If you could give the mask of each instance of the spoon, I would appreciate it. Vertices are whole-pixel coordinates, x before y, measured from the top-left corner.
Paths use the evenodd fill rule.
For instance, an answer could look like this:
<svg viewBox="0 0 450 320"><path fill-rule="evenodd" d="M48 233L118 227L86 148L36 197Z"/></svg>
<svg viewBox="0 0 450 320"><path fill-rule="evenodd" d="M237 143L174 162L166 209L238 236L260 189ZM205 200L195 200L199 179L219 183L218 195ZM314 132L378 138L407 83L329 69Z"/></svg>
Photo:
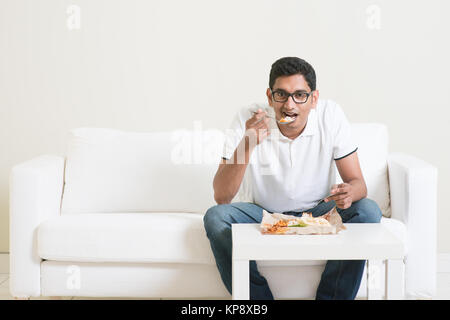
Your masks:
<svg viewBox="0 0 450 320"><path fill-rule="evenodd" d="M266 114L265 116L269 118L273 119L277 121L277 123L282 124L288 124L294 121L291 117L285 117L279 120L277 120L273 117ZM253 111L253 114L257 114L257 112Z"/></svg>

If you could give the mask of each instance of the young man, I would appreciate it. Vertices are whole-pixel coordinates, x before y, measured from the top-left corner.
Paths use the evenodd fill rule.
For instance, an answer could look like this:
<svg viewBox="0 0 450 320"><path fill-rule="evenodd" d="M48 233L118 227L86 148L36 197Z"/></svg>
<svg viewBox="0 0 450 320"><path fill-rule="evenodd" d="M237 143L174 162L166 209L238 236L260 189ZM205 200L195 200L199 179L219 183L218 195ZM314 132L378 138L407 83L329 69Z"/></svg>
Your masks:
<svg viewBox="0 0 450 320"><path fill-rule="evenodd" d="M341 108L330 100L319 100L319 93L316 89L316 75L311 65L300 58L286 57L278 60L272 65L267 93L268 105L254 105L241 109L235 118L225 142L223 159L218 169L213 182L215 200L218 204L207 211L204 217L204 224L219 271L227 290L231 293L232 270L231 266L232 250L231 223L261 223L263 210L295 215L310 212L316 217L325 214L336 205L344 223L371 223L381 221L381 211L375 202L366 198L367 190L357 157L357 147L352 139L350 126ZM329 260L324 270L316 293L316 299L354 299L359 288L365 264L364 260L337 261ZM255 261L250 261L250 299L274 299L266 280L258 271ZM249 178L252 202L231 202L240 189L245 173ZM335 186L334 160L343 182ZM287 116L294 120L288 123L277 122Z"/></svg>

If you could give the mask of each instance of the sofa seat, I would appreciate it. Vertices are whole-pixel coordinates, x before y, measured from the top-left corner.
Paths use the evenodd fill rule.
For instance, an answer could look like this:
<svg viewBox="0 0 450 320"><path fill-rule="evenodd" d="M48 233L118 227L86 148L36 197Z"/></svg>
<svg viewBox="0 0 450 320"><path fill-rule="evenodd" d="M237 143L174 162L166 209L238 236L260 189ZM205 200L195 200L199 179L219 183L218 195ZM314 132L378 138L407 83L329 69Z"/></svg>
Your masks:
<svg viewBox="0 0 450 320"><path fill-rule="evenodd" d="M203 225L203 214L183 213L143 213L99 213L65 214L44 221L38 228L38 254L43 260L62 261L99 262L161 263L183 263L216 265ZM382 223L402 240L406 239L406 226L398 220L382 217ZM259 266L298 265L323 265L325 261L318 260L316 261L297 261L293 262L263 261L258 262Z"/></svg>
<svg viewBox="0 0 450 320"><path fill-rule="evenodd" d="M65 214L44 221L38 228L38 254L42 259L60 261L105 262L142 262L216 264L203 226L203 215L190 213L142 213L99 213Z"/></svg>

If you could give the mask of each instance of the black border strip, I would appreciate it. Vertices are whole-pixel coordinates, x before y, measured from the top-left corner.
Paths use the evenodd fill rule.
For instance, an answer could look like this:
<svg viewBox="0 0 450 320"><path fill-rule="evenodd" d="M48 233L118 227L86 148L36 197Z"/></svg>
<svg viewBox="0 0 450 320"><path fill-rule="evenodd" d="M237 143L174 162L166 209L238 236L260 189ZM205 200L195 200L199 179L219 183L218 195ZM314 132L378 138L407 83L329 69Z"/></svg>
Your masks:
<svg viewBox="0 0 450 320"><path fill-rule="evenodd" d="M340 160L352 154L358 150L358 146L355 150L342 157L335 159L333 160L337 161L335 160Z"/></svg>

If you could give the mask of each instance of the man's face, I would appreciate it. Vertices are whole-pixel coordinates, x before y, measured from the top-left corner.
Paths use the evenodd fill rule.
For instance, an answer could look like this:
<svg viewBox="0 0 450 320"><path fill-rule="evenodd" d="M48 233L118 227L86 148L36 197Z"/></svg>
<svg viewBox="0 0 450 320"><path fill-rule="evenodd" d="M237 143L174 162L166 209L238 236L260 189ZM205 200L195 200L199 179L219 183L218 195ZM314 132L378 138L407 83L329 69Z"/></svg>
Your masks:
<svg viewBox="0 0 450 320"><path fill-rule="evenodd" d="M282 91L280 96L297 92L296 98L302 96L302 92L310 94L311 90L303 75L298 74L294 75L277 77L271 92L269 87L266 92L269 104L274 109L277 121L287 116L292 116L296 119L288 124L279 124L278 126L283 133L285 132L290 135L300 134L306 124L310 110L316 107L319 94L317 90L310 95L305 103L300 104L293 101L293 96L289 97L286 102L277 102L272 96L272 92Z"/></svg>

